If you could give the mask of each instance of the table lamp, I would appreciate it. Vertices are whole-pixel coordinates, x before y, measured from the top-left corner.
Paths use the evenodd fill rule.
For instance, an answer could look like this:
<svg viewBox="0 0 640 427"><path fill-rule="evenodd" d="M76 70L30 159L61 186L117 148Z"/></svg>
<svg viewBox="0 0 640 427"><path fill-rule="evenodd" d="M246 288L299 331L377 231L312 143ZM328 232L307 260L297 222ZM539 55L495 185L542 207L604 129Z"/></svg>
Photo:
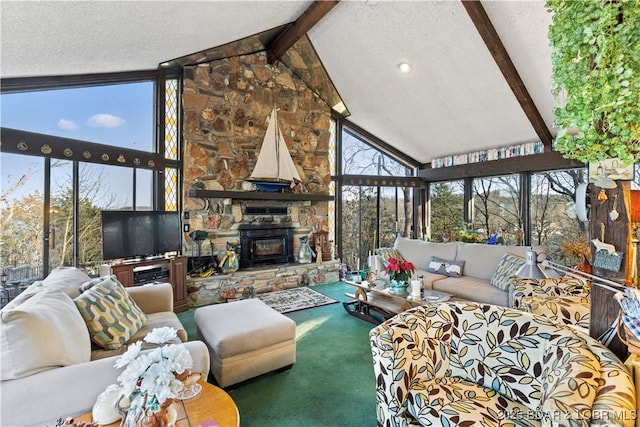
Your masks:
<svg viewBox="0 0 640 427"><path fill-rule="evenodd" d="M525 264L520 268L516 274L517 277L533 279L541 279L547 277L543 271L539 268L537 261L538 254L530 247L527 251L525 257Z"/></svg>

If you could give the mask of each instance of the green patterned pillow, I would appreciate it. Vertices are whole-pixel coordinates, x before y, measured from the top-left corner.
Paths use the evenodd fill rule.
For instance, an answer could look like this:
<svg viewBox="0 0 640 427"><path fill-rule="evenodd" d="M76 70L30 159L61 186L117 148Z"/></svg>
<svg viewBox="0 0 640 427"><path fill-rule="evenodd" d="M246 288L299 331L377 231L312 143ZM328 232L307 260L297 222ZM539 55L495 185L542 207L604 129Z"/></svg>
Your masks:
<svg viewBox="0 0 640 427"><path fill-rule="evenodd" d="M525 263L524 258L509 253L505 253L498 264L497 268L490 282L494 286L504 291L508 291L512 278L515 277L518 271Z"/></svg>
<svg viewBox="0 0 640 427"><path fill-rule="evenodd" d="M134 301L114 276L109 276L90 280L82 285L83 292L74 301L87 326L92 341L98 345L108 350L118 349L124 345L142 326L147 320L146 314L136 305Z"/></svg>
<svg viewBox="0 0 640 427"><path fill-rule="evenodd" d="M387 268L386 267L388 263L387 259L392 257L397 259L401 261L404 259L400 253L394 248L386 247L376 249L376 253L381 259L383 267Z"/></svg>

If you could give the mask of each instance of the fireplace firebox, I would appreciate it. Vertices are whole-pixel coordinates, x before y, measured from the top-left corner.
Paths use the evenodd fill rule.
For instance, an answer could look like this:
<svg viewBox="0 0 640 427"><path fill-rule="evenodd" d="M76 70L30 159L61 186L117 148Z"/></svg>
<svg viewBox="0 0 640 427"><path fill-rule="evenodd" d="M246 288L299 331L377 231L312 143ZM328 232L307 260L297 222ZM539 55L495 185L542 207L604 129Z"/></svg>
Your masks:
<svg viewBox="0 0 640 427"><path fill-rule="evenodd" d="M268 264L282 264L294 262L293 251L293 237L294 227L281 224L244 224L239 226L240 248L240 268L246 268Z"/></svg>

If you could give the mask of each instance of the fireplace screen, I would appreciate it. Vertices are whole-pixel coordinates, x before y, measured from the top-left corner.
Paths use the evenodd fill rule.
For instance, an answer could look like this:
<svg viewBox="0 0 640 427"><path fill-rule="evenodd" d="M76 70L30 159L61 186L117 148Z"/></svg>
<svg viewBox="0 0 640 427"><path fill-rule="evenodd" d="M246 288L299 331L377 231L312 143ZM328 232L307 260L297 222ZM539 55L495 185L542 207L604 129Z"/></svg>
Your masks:
<svg viewBox="0 0 640 427"><path fill-rule="evenodd" d="M252 250L255 257L260 257L277 255L281 255L285 254L286 241L282 238L270 238L262 240L254 240Z"/></svg>
<svg viewBox="0 0 640 427"><path fill-rule="evenodd" d="M250 267L258 265L293 263L293 228L280 226L268 225L251 226L247 225L240 228L240 241L241 245L240 258L240 267Z"/></svg>

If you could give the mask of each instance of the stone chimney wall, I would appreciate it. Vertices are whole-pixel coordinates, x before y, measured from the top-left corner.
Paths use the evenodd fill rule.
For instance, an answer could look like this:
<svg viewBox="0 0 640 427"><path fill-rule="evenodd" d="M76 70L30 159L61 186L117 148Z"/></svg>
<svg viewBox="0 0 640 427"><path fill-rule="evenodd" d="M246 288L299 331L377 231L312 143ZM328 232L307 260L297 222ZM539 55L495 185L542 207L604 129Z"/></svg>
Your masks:
<svg viewBox="0 0 640 427"><path fill-rule="evenodd" d="M182 100L184 115L183 131L184 141L184 211L189 213L188 223L191 230L206 230L217 251L223 251L226 241L237 243L235 230L240 223L250 222L293 221L299 226L298 234L305 235L320 229L328 229L328 201L283 202L241 201L241 192L249 190L246 180L251 174L261 147L270 111L275 104L279 111L279 124L291 156L302 180L302 187L295 190L312 194L329 194L330 174L329 163L331 109L283 64L267 65L266 54L262 53L229 58L185 68ZM288 218L244 216L243 206L272 206L277 204L288 207ZM192 188L239 192L238 198L204 200L187 196L187 191ZM195 245L186 233L187 250L195 254ZM204 255L209 244L202 247Z"/></svg>

